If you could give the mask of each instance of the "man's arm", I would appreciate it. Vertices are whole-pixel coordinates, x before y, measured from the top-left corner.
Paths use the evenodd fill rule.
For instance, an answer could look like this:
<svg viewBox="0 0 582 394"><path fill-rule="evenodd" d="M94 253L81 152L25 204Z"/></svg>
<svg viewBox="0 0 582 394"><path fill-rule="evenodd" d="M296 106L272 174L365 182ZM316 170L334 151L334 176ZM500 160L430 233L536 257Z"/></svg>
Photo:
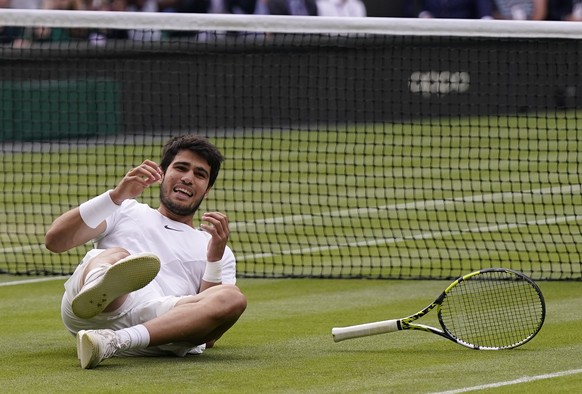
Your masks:
<svg viewBox="0 0 582 394"><path fill-rule="evenodd" d="M45 246L51 251L57 253L61 253L69 250L73 248L84 244L100 235L107 228L104 221L95 228L89 227L83 220L80 214L79 206L66 212L55 220L49 228L45 236Z"/></svg>
<svg viewBox="0 0 582 394"><path fill-rule="evenodd" d="M66 212L56 219L49 228L45 236L45 246L51 251L58 253L64 252L81 245L95 238L105 231L106 227L105 220L124 200L137 197L150 185L163 179L161 171L155 162L146 160L139 166L129 171L115 188L81 205Z"/></svg>

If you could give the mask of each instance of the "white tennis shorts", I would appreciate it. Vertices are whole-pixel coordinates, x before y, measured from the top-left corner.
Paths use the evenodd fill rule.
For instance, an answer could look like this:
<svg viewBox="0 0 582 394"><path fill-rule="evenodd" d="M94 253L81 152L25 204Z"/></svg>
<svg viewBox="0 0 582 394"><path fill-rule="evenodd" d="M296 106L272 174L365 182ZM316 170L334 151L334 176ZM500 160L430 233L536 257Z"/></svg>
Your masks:
<svg viewBox="0 0 582 394"><path fill-rule="evenodd" d="M61 315L64 325L71 334L76 335L79 330L110 329L117 330L144 323L170 311L182 297L174 296L162 296L144 300L137 297L135 292L130 293L122 306L115 311L102 313L90 319L83 319L76 316L72 311L71 302L81 289L81 279L86 266L90 261L104 250L100 249L93 249L87 253L72 275L64 284L65 289L61 304ZM152 356L171 355L184 356L188 354L197 354L202 353L205 347L204 345L194 347L190 344L173 343L144 349L132 349L119 354L123 356ZM108 268L104 265L103 270Z"/></svg>

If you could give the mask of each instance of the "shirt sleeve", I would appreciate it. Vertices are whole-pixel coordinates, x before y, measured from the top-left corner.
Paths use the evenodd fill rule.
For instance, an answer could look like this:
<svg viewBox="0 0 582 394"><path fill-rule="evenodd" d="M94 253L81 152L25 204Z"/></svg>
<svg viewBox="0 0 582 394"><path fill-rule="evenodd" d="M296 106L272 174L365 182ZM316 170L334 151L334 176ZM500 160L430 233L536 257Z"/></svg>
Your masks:
<svg viewBox="0 0 582 394"><path fill-rule="evenodd" d="M227 246L224 253L222 260L220 261L222 269L222 284L236 284L236 260L234 255L231 249Z"/></svg>

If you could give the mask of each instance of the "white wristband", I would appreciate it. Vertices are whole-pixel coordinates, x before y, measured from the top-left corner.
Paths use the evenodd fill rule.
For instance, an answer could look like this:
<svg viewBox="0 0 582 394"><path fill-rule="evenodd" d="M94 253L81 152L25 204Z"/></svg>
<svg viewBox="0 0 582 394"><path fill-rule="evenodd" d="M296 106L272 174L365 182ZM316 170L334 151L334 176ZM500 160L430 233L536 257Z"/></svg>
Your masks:
<svg viewBox="0 0 582 394"><path fill-rule="evenodd" d="M104 193L88 201L83 203L79 207L80 216L88 227L95 228L117 210L120 206L113 202L110 196L110 189Z"/></svg>
<svg viewBox="0 0 582 394"><path fill-rule="evenodd" d="M222 283L222 268L220 262L207 262L206 265L204 274L202 279L207 282L216 283Z"/></svg>

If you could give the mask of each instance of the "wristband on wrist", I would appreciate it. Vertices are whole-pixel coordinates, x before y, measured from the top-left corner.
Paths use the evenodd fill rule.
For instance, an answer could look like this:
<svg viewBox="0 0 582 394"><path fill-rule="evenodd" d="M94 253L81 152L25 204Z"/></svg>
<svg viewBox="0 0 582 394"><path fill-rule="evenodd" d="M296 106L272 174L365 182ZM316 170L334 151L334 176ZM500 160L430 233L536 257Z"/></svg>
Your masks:
<svg viewBox="0 0 582 394"><path fill-rule="evenodd" d="M203 277L202 279L207 282L214 283L222 283L222 268L220 262L207 262L206 265Z"/></svg>
<svg viewBox="0 0 582 394"><path fill-rule="evenodd" d="M83 203L79 207L79 211L82 219L86 225L92 228L95 228L117 210L120 206L113 202L110 196L110 189L108 191Z"/></svg>

